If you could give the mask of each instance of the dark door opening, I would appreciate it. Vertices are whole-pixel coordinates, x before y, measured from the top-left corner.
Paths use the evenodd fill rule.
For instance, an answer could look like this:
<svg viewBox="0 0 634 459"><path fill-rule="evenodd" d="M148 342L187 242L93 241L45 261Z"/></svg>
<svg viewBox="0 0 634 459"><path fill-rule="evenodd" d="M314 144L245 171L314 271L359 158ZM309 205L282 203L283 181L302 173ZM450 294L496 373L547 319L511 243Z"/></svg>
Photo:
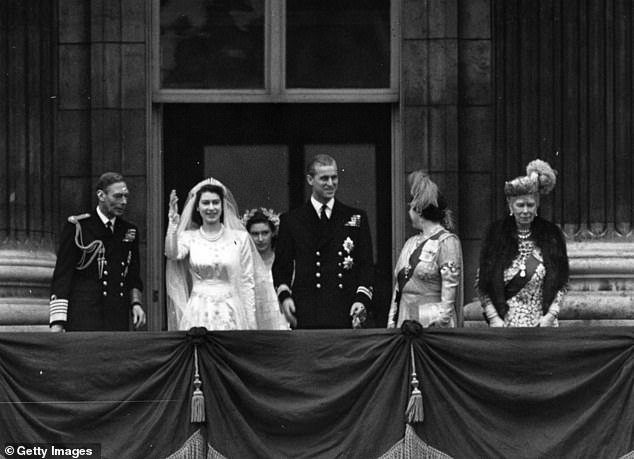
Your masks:
<svg viewBox="0 0 634 459"><path fill-rule="evenodd" d="M166 203L171 189L176 189L182 205L190 188L206 177L212 176L222 181L233 192L242 213L249 208L262 206L283 212L302 204L309 196L305 178L305 162L316 153L328 153L337 160L340 171L340 185L337 198L348 204L366 210L370 219L376 263L375 303L372 323L380 327L385 325L391 290L391 109L390 105L364 104L169 104L164 106L164 199Z"/></svg>

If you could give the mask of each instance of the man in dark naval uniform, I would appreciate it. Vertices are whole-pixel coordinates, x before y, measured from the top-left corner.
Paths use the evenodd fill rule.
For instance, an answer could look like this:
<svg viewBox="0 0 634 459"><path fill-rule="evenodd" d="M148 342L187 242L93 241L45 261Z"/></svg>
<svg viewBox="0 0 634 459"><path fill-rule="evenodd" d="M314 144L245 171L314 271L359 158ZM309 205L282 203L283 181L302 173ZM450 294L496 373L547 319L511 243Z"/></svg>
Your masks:
<svg viewBox="0 0 634 459"><path fill-rule="evenodd" d="M107 171L99 178L96 188L98 205L94 212L70 217L62 232L52 284L50 307L50 323L52 331L129 331L130 316L135 328L143 326L146 321L142 303L138 237L137 227L121 218L127 205L129 192L122 174Z"/></svg>
<svg viewBox="0 0 634 459"><path fill-rule="evenodd" d="M317 155L308 166L306 179L312 189L311 198L304 205L281 216L274 263L272 270L281 310L294 328L348 328L361 326L372 297L373 274L374 270L371 239L367 217L364 211L347 206L335 199L338 183L338 173L336 161L328 155Z"/></svg>

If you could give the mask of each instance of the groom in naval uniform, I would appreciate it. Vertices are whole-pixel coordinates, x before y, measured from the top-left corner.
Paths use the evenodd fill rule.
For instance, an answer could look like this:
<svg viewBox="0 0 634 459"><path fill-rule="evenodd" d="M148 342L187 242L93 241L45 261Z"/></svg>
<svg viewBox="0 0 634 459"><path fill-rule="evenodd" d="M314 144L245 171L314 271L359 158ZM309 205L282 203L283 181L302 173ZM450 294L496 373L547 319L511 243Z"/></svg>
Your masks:
<svg viewBox="0 0 634 459"><path fill-rule="evenodd" d="M273 276L281 310L294 328L348 328L361 326L372 298L374 269L371 238L367 217L364 211L347 206L335 199L338 183L338 173L336 161L332 157L322 154L313 158L307 169L307 181L312 190L310 200L300 207L281 216L273 268Z"/></svg>

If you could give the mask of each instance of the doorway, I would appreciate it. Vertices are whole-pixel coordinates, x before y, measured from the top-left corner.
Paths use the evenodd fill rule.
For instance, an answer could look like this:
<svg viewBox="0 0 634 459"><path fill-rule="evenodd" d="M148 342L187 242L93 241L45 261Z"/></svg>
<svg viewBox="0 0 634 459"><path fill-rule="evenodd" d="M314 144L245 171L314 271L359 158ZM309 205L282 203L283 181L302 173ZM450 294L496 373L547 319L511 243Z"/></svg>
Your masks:
<svg viewBox="0 0 634 459"><path fill-rule="evenodd" d="M241 213L253 207L268 207L280 213L299 206L310 196L304 175L307 161L317 153L328 153L336 159L339 167L340 183L337 198L349 205L363 209L368 213L374 248L376 272L375 297L371 325L385 326L391 291L392 238L391 181L391 106L387 104L166 104L163 111L164 175L164 203L168 200L170 189L176 189L183 205L188 189L210 175L223 182L234 194Z"/></svg>

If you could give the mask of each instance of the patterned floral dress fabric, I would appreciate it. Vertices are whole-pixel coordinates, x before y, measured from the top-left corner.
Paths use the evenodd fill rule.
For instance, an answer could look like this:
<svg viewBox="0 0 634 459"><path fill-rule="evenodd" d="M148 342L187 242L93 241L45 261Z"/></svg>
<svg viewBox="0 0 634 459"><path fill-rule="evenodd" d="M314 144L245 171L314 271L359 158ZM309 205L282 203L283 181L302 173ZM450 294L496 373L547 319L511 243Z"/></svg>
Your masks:
<svg viewBox="0 0 634 459"><path fill-rule="evenodd" d="M204 327L210 330L228 330L255 329L253 261L246 234L224 228L216 238L209 238L199 230L185 231L178 238L178 258L182 259L188 254L189 268L192 280L192 288L189 300L179 324L179 329L186 330L192 327Z"/></svg>
<svg viewBox="0 0 634 459"><path fill-rule="evenodd" d="M529 275L525 272L528 259L532 257L536 260L537 266L531 277L521 290L507 301L509 308L508 312L504 319L504 327L535 327L539 325L539 321L543 314L542 303L543 286L546 272L541 249L530 239L519 241L519 253L508 268L504 270L504 281L507 285L515 276ZM553 304L558 310L564 294L563 289L557 293ZM559 326L557 318L552 321L552 326Z"/></svg>

